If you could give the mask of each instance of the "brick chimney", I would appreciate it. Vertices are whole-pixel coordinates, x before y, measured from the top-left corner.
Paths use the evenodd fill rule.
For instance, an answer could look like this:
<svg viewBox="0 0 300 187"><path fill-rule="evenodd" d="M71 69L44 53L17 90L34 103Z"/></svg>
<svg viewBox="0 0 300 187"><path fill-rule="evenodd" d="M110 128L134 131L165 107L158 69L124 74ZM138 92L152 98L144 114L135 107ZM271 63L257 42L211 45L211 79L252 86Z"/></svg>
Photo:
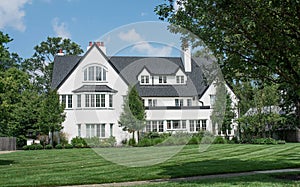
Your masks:
<svg viewBox="0 0 300 187"><path fill-rule="evenodd" d="M104 42L100 42L98 41L94 43L101 49L104 54L106 54L106 47L104 46ZM87 49L88 51L89 49L93 44L93 42L89 42L89 46L88 44Z"/></svg>
<svg viewBox="0 0 300 187"><path fill-rule="evenodd" d="M64 56L64 53L62 49L59 49L58 53L55 55L60 56Z"/></svg>
<svg viewBox="0 0 300 187"><path fill-rule="evenodd" d="M105 55L106 53L106 47L104 46L104 42L101 42L97 41L96 44L102 51Z"/></svg>

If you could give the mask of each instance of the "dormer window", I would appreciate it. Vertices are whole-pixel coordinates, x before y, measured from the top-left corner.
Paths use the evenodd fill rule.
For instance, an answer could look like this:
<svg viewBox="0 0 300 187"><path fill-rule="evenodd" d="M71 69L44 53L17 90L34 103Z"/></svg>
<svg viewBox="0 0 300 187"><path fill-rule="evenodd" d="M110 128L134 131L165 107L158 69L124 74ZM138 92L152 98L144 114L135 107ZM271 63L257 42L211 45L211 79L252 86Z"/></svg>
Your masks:
<svg viewBox="0 0 300 187"><path fill-rule="evenodd" d="M84 81L106 81L106 75L107 71L104 67L98 66L90 66L84 69Z"/></svg>
<svg viewBox="0 0 300 187"><path fill-rule="evenodd" d="M176 83L179 84L184 84L184 76L176 76Z"/></svg>
<svg viewBox="0 0 300 187"><path fill-rule="evenodd" d="M159 81L160 85L162 83L167 83L167 77L165 76L159 76Z"/></svg>
<svg viewBox="0 0 300 187"><path fill-rule="evenodd" d="M145 76L143 74L141 77L141 83L144 84L149 84L149 76Z"/></svg>

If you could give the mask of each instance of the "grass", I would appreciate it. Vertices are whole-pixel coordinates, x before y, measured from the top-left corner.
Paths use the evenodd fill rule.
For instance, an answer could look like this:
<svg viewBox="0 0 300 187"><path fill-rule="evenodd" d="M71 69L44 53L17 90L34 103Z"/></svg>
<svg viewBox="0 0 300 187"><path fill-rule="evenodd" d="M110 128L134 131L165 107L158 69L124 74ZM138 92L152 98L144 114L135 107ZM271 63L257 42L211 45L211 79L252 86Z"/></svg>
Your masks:
<svg viewBox="0 0 300 187"><path fill-rule="evenodd" d="M191 186L204 187L210 186L219 187L229 187L233 186L240 187L282 187L293 186L295 187L300 186L300 181L293 180L283 179L278 178L278 176L287 175L300 175L300 172L290 172L292 173L272 174L259 174L247 176L244 176L228 178L207 179L191 181L169 182L164 182L158 183L154 182L149 184L141 185L136 185L139 187L150 187L154 186L167 187L193 187Z"/></svg>
<svg viewBox="0 0 300 187"><path fill-rule="evenodd" d="M47 186L104 183L154 179L159 178L171 178L187 176L203 175L220 173L241 172L245 171L262 170L300 167L300 144L270 145L237 145L226 144L222 145L211 145L205 152L199 152L199 147L195 145L189 145L184 147L179 153L162 163L150 166L138 167L128 167L116 164L101 157L92 149L52 150L21 151L8 154L0 154L0 186ZM117 154L121 149L131 152L138 151L132 148L108 148L106 149L100 149L100 152L113 152Z"/></svg>

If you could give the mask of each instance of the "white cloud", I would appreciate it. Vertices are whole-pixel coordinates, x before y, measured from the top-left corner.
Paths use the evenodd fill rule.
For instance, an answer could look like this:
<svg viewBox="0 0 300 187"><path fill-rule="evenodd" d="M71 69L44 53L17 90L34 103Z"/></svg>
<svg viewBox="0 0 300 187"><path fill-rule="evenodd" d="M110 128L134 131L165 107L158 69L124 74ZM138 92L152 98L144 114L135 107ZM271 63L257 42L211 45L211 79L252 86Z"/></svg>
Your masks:
<svg viewBox="0 0 300 187"><path fill-rule="evenodd" d="M31 3L31 0L0 0L0 29L2 29L6 27L11 27L17 30L21 31L25 31L26 27L24 23L23 24L23 19L25 15L25 11L23 9L25 4L27 4Z"/></svg>
<svg viewBox="0 0 300 187"><path fill-rule="evenodd" d="M66 38L71 38L71 35L67 28L66 23L62 22L61 21L60 23L58 18L54 18L52 21L52 26L54 31L56 35L63 38L63 39Z"/></svg>
<svg viewBox="0 0 300 187"><path fill-rule="evenodd" d="M140 42L142 43L135 44L133 48L134 49L139 52L144 53L145 53L150 56L160 56L158 57L170 56L172 51L172 46L169 46L155 47L148 42Z"/></svg>
<svg viewBox="0 0 300 187"><path fill-rule="evenodd" d="M143 39L140 34L135 31L135 29L132 29L127 32L120 32L118 36L119 36L120 39L127 42L138 42L143 41Z"/></svg>
<svg viewBox="0 0 300 187"><path fill-rule="evenodd" d="M129 43L133 43L133 50L135 50L140 53L143 53L150 56L170 56L172 51L172 46L169 46L155 47L148 42L138 33L137 33L135 29L132 29L127 32L120 32L118 35L118 36L121 40Z"/></svg>

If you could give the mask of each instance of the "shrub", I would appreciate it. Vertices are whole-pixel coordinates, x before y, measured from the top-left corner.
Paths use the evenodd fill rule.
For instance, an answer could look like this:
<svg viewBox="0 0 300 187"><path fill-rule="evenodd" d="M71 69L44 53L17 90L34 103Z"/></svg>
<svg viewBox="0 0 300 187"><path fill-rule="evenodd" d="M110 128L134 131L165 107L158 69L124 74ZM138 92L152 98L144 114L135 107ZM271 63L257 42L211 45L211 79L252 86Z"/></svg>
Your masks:
<svg viewBox="0 0 300 187"><path fill-rule="evenodd" d="M188 144L199 144L199 142L200 142L198 137L194 136L191 136L193 137L189 140Z"/></svg>
<svg viewBox="0 0 300 187"><path fill-rule="evenodd" d="M82 148L87 147L85 145L81 143L78 143L73 146L76 148Z"/></svg>
<svg viewBox="0 0 300 187"><path fill-rule="evenodd" d="M110 145L108 146L112 146L111 147L116 145L116 138L113 136L110 137L104 140L106 142Z"/></svg>
<svg viewBox="0 0 300 187"><path fill-rule="evenodd" d="M100 138L98 137L92 137L90 138L86 138L85 137L84 142L79 142L81 141L77 142L84 145L83 147L86 147L86 145L83 143L86 142L87 146L93 148L96 147L100 147L101 141L100 143Z"/></svg>
<svg viewBox="0 0 300 187"><path fill-rule="evenodd" d="M68 135L67 134L63 132L59 132L60 141L60 145L61 143L63 147L65 145L68 144Z"/></svg>
<svg viewBox="0 0 300 187"><path fill-rule="evenodd" d="M136 144L136 143L135 139L131 138L130 140L129 138L128 144L131 146L135 146Z"/></svg>
<svg viewBox="0 0 300 187"><path fill-rule="evenodd" d="M55 147L55 149L63 149L63 145L61 144L57 144Z"/></svg>
<svg viewBox="0 0 300 187"><path fill-rule="evenodd" d="M152 140L148 138L144 138L140 140L136 146L142 147L151 146L153 145Z"/></svg>
<svg viewBox="0 0 300 187"><path fill-rule="evenodd" d="M45 148L46 149L53 149L53 146L49 144L50 145L46 145Z"/></svg>
<svg viewBox="0 0 300 187"><path fill-rule="evenodd" d="M209 136L204 136L201 140L201 144L209 144L213 143L213 137Z"/></svg>
<svg viewBox="0 0 300 187"><path fill-rule="evenodd" d="M231 138L233 139L230 140L230 143L237 143L235 144L239 143L238 137L235 136Z"/></svg>
<svg viewBox="0 0 300 187"><path fill-rule="evenodd" d="M127 139L125 139L121 141L122 145L127 145Z"/></svg>
<svg viewBox="0 0 300 187"><path fill-rule="evenodd" d="M76 136L78 137L76 137L71 140L71 145L72 143L73 147L78 147L75 145L80 145L78 144L83 145L80 147L87 147L87 144L84 138L80 137Z"/></svg>
<svg viewBox="0 0 300 187"><path fill-rule="evenodd" d="M153 145L161 144L165 139L163 138L156 138L152 140Z"/></svg>
<svg viewBox="0 0 300 187"><path fill-rule="evenodd" d="M24 135L19 135L21 136L17 136L16 141L17 147L24 147L22 146L26 145L27 139Z"/></svg>
<svg viewBox="0 0 300 187"><path fill-rule="evenodd" d="M35 149L38 150L42 150L43 148L44 147L40 144L35 144Z"/></svg>
<svg viewBox="0 0 300 187"><path fill-rule="evenodd" d="M27 145L25 145L21 148L24 150L29 150L29 146Z"/></svg>
<svg viewBox="0 0 300 187"><path fill-rule="evenodd" d="M35 144L30 145L28 146L29 148L29 150L35 150L36 148Z"/></svg>
<svg viewBox="0 0 300 187"><path fill-rule="evenodd" d="M65 147L65 149L72 149L73 147L73 145L71 144L66 144Z"/></svg>
<svg viewBox="0 0 300 187"><path fill-rule="evenodd" d="M213 144L224 144L228 142L224 139L224 138L220 136L216 136L213 142Z"/></svg>
<svg viewBox="0 0 300 187"><path fill-rule="evenodd" d="M277 142L275 139L271 138L258 138L253 140L253 144L270 144L274 145L278 143Z"/></svg>
<svg viewBox="0 0 300 187"><path fill-rule="evenodd" d="M277 144L285 144L287 142L284 140L279 140L278 139Z"/></svg>

